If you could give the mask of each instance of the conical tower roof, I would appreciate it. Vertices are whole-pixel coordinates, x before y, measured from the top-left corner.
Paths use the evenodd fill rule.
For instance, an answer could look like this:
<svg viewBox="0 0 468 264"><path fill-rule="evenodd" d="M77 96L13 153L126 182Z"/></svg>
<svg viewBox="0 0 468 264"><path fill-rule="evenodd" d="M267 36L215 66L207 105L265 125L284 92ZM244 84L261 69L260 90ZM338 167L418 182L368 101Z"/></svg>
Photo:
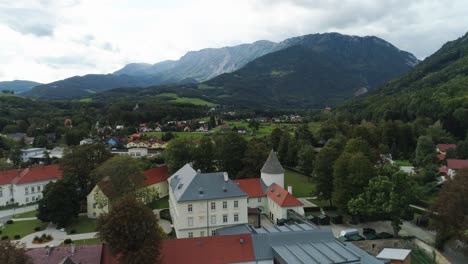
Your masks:
<svg viewBox="0 0 468 264"><path fill-rule="evenodd" d="M268 157L261 170L262 173L275 174L280 174L284 173L284 170L278 159L278 158L276 154L272 149Z"/></svg>

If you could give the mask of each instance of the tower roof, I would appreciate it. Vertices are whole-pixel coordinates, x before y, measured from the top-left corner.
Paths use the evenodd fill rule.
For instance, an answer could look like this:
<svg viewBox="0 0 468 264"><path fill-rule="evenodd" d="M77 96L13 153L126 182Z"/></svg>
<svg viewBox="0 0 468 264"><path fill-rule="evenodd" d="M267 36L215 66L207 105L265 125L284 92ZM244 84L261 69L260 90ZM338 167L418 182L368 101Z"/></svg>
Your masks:
<svg viewBox="0 0 468 264"><path fill-rule="evenodd" d="M262 173L275 174L280 174L284 173L284 170L278 159L277 155L276 154L273 150L271 150L269 155L261 170Z"/></svg>

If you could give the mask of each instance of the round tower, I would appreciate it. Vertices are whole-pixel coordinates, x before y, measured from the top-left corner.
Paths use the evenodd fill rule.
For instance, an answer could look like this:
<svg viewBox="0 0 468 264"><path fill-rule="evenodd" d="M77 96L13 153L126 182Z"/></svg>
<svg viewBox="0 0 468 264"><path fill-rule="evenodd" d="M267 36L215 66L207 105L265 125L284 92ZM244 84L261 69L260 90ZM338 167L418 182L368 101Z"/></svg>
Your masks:
<svg viewBox="0 0 468 264"><path fill-rule="evenodd" d="M271 151L268 157L261 170L261 178L267 186L269 186L273 183L275 183L284 188L284 170L277 157L276 153L272 150Z"/></svg>

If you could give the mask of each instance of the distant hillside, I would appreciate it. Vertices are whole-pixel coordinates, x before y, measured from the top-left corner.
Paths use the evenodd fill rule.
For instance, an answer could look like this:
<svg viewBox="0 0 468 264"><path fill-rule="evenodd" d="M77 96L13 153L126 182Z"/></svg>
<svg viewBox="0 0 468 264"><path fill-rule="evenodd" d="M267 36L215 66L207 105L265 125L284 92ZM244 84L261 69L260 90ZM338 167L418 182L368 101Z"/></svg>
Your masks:
<svg viewBox="0 0 468 264"><path fill-rule="evenodd" d="M426 117L441 121L445 128L461 138L465 138L467 134L468 123L468 34L454 41L449 42L442 46L439 50L402 76L388 83L369 95L344 104L338 108L339 112L347 115L352 114L357 121L362 119L373 120L385 119L390 120L413 120L419 117Z"/></svg>
<svg viewBox="0 0 468 264"><path fill-rule="evenodd" d="M12 81L6 81L0 82L0 91L7 90L13 91L17 94L25 92L31 89L36 86L42 84L40 83L31 81L23 80L16 80Z"/></svg>
<svg viewBox="0 0 468 264"><path fill-rule="evenodd" d="M336 33L308 35L290 39L284 42L291 47L268 54L249 63L241 69L231 73L221 75L204 83L205 89L203 94L221 103L242 106L253 105L267 107L302 108L318 108L339 103L372 89L404 73L419 62L412 54L398 49L389 43L376 37L360 37L343 35Z"/></svg>
<svg viewBox="0 0 468 264"><path fill-rule="evenodd" d="M209 48L196 51L191 51L186 54L177 61L165 61L154 64L136 63L129 64L113 73L117 75L125 74L135 76L154 75L158 75L166 84L170 80L180 81L186 79L193 79L198 82L207 80L223 73L234 71L242 67L249 62L257 58L273 51L281 49L285 45L268 41L258 41L251 44L244 44L232 47L214 48Z"/></svg>

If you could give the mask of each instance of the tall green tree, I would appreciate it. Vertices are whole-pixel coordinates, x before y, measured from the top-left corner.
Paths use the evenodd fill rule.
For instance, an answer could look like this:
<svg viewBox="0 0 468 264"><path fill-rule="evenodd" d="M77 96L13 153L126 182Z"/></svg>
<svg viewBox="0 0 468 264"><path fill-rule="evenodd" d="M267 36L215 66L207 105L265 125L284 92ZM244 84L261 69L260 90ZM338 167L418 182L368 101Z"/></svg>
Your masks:
<svg viewBox="0 0 468 264"><path fill-rule="evenodd" d="M33 262L32 258L26 254L26 248L18 243L7 240L1 240L0 243L0 263L5 264L32 264Z"/></svg>
<svg viewBox="0 0 468 264"><path fill-rule="evenodd" d="M165 161L169 168L172 173L178 170L186 164L194 160L194 149L195 147L193 141L190 139L181 138L177 138L170 141L164 153Z"/></svg>
<svg viewBox="0 0 468 264"><path fill-rule="evenodd" d="M195 146L193 155L194 157L194 167L195 169L199 169L203 172L211 172L214 170L215 166L215 146L213 141L211 137L202 137L199 143Z"/></svg>
<svg viewBox="0 0 468 264"><path fill-rule="evenodd" d="M344 148L344 151L350 153L355 153L360 152L370 159L371 161L373 158L371 150L371 149L368 143L364 139L360 138L353 138L348 140Z"/></svg>
<svg viewBox="0 0 468 264"><path fill-rule="evenodd" d="M57 224L60 227L64 227L68 225L78 216L80 207L79 196L76 185L72 182L65 180L60 180L58 181L47 184L43 192L43 198L38 203L38 211L37 218L44 222L50 221Z"/></svg>
<svg viewBox="0 0 468 264"><path fill-rule="evenodd" d="M273 129L270 135L270 139L271 145L274 151L278 151L278 149L280 142L282 136L285 132L281 129L277 127Z"/></svg>
<svg viewBox="0 0 468 264"><path fill-rule="evenodd" d="M308 144L315 144L315 140L313 135L309 128L308 124L306 123L304 123L297 128L295 132L295 137L297 141L303 141L307 143Z"/></svg>
<svg viewBox="0 0 468 264"><path fill-rule="evenodd" d="M68 148L60 162L60 168L63 173L63 177L68 181L74 182L77 186L80 200L84 200L95 185L96 181L92 174L97 167L112 156L103 144L92 144L88 145L82 145Z"/></svg>
<svg viewBox="0 0 468 264"><path fill-rule="evenodd" d="M468 140L464 141L459 141L457 145L456 151L456 155L458 159L468 159Z"/></svg>
<svg viewBox="0 0 468 264"><path fill-rule="evenodd" d="M313 173L317 184L317 194L319 198L329 200L331 205L332 204L333 182L333 170L335 161L339 158L340 152L336 148L329 146L325 146L321 150L316 157L314 164L314 169Z"/></svg>
<svg viewBox="0 0 468 264"><path fill-rule="evenodd" d="M96 176L98 180L109 180L111 183L108 188L112 189L112 193L118 194L118 197L122 197L128 194L133 193L139 189L144 186L144 184L146 177L143 172L142 165L139 160L132 158L128 156L115 156L106 161L96 169Z"/></svg>
<svg viewBox="0 0 468 264"><path fill-rule="evenodd" d="M141 202L132 196L128 195L123 198L118 202L113 205L111 211L107 214L105 214L98 218L97 226L98 236L101 240L106 241L113 250L114 254L118 257L119 263L126 264L151 264L160 262L160 250L161 238L159 233L157 220L152 211Z"/></svg>
<svg viewBox="0 0 468 264"><path fill-rule="evenodd" d="M314 168L315 151L312 145L303 145L299 151L298 156L298 163L299 167L306 175L310 175L312 172Z"/></svg>
<svg viewBox="0 0 468 264"><path fill-rule="evenodd" d="M239 134L235 132L230 132L222 135L218 135L215 139L216 151L216 155L218 159L218 164L220 169L227 172L231 178L235 178L242 169L242 159L244 155L247 148L247 143L245 139Z"/></svg>
<svg viewBox="0 0 468 264"><path fill-rule="evenodd" d="M429 164L435 163L436 158L435 145L432 140L431 137L427 136L420 136L417 142L417 146L415 152L415 164L419 166L423 166Z"/></svg>
<svg viewBox="0 0 468 264"><path fill-rule="evenodd" d="M279 142L277 154L278 154L278 158L281 163L285 165L288 163L288 152L290 144L291 138L290 134L286 132L284 133L283 133Z"/></svg>
<svg viewBox="0 0 468 264"><path fill-rule="evenodd" d="M334 164L333 181L334 190L333 193L333 200L340 213L348 213L348 209L347 207L348 201L358 196L367 185L369 181L374 176L374 168L368 157L361 152L353 153L343 152Z"/></svg>
<svg viewBox="0 0 468 264"><path fill-rule="evenodd" d="M243 167L239 174L237 178L254 178L259 177L260 171L268 156L269 150L268 146L262 141L257 139L252 139L248 144L244 157L242 159L242 163Z"/></svg>

